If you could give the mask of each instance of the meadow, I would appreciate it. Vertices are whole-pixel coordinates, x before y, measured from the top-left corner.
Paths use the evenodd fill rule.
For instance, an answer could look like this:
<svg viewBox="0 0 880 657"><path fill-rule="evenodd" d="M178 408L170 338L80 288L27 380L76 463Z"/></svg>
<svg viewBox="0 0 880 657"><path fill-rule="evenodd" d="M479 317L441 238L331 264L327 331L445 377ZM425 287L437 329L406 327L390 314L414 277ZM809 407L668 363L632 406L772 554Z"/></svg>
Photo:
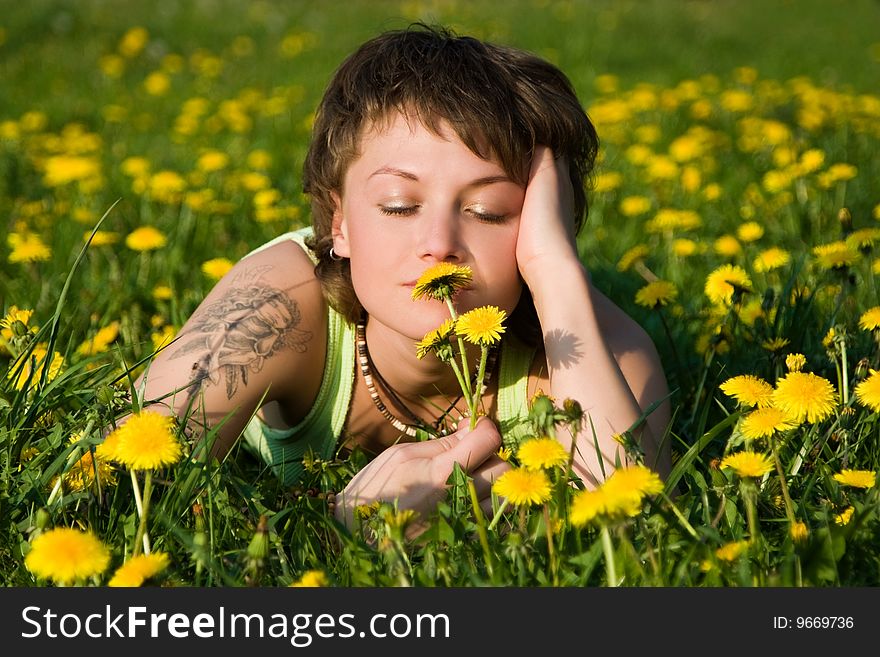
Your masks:
<svg viewBox="0 0 880 657"><path fill-rule="evenodd" d="M880 8L875 1L681 1L352 2L332 13L325 3L198 0L154 3L38 1L0 4L0 219L6 227L0 249L0 582L5 586L156 584L166 586L875 586L880 584L880 372L880 191L880 36ZM532 466L527 452L508 454L528 474L508 497L514 512L483 516L461 471L453 474L448 498L418 540L406 539L412 516L389 505L363 509L360 531L349 533L327 517L328 494L341 489L365 459L306 460L307 481L285 490L242 443L219 466L193 460L178 429L179 457L160 467L135 467L101 452L102 436L130 407L131 383L236 260L277 234L309 224L309 207L299 179L314 108L334 67L364 39L415 20L444 23L459 31L532 50L560 66L570 77L601 137L600 159L590 180L590 211L578 244L595 284L645 326L660 351L671 389L673 473L662 482L646 468L631 468L593 492L571 486L564 458ZM543 436L579 418L562 400L544 400L532 407L533 434ZM622 435L635 461L639 451Z"/></svg>

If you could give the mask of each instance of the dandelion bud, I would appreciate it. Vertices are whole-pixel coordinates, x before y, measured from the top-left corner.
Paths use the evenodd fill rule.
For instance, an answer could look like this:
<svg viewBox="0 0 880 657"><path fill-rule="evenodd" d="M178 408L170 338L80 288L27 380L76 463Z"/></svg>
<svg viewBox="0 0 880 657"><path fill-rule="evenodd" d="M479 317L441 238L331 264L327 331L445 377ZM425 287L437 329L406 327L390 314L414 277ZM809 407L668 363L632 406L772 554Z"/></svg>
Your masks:
<svg viewBox="0 0 880 657"><path fill-rule="evenodd" d="M248 547L247 552L249 558L261 562L267 558L269 552L268 529L267 516L261 515L254 535Z"/></svg>
<svg viewBox="0 0 880 657"><path fill-rule="evenodd" d="M855 380L861 380L867 377L870 371L870 362L867 358L862 358L857 364L855 370Z"/></svg>
<svg viewBox="0 0 880 657"><path fill-rule="evenodd" d="M552 400L547 396L540 392L533 398L529 414L529 419L538 434L551 435L553 434L555 407Z"/></svg>
<svg viewBox="0 0 880 657"><path fill-rule="evenodd" d="M44 530L49 526L51 521L51 517L48 511L44 508L39 508L36 514L35 522L35 526L37 530Z"/></svg>
<svg viewBox="0 0 880 657"><path fill-rule="evenodd" d="M104 385L99 388L96 393L96 397L99 402L104 405L109 406L113 403L115 396L115 391L113 387L108 385Z"/></svg>
<svg viewBox="0 0 880 657"><path fill-rule="evenodd" d="M846 208L841 208L838 213L838 220L841 226L842 230L845 235L852 231L852 217L850 211Z"/></svg>
<svg viewBox="0 0 880 657"><path fill-rule="evenodd" d="M28 331L26 326L21 320L17 319L12 321L9 328L12 333L13 337L20 338L26 336Z"/></svg>
<svg viewBox="0 0 880 657"><path fill-rule="evenodd" d="M570 398L564 399L563 410L569 422L575 424L580 424L584 414L581 406L578 401Z"/></svg>

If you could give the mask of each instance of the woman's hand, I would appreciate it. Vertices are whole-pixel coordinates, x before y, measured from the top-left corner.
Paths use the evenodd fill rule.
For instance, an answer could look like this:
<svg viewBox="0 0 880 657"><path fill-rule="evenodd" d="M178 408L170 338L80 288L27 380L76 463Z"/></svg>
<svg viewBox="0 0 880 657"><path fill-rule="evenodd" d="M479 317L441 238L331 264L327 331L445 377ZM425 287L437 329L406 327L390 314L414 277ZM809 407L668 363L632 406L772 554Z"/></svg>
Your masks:
<svg viewBox="0 0 880 657"><path fill-rule="evenodd" d="M358 506L380 501L393 502L396 498L400 509L411 509L419 513L423 523L446 494L446 482L456 462L473 478L478 498L485 511L491 501L491 485L509 466L495 455L501 444L501 436L495 424L482 417L473 430L468 430L468 421L463 421L457 431L447 436L429 441L397 444L387 449L355 475L343 492L336 496L336 518L350 528L353 527L354 510Z"/></svg>
<svg viewBox="0 0 880 657"><path fill-rule="evenodd" d="M573 193L566 159L555 159L551 150L544 145L536 148L532 161L520 222L516 251L517 262L521 275L530 287L547 263L556 263L565 258L578 259L574 229L574 212Z"/></svg>

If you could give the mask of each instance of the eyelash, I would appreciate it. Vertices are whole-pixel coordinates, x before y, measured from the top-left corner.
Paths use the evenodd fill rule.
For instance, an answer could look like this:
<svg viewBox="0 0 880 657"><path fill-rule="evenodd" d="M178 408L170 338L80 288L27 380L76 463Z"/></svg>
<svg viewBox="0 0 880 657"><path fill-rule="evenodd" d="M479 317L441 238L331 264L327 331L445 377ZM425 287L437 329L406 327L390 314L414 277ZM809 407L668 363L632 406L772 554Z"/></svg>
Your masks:
<svg viewBox="0 0 880 657"><path fill-rule="evenodd" d="M404 207L396 207L380 206L380 212L387 216L412 216L421 206L415 205ZM468 211L481 222L489 224L498 224L502 223L507 219L507 215L488 214Z"/></svg>

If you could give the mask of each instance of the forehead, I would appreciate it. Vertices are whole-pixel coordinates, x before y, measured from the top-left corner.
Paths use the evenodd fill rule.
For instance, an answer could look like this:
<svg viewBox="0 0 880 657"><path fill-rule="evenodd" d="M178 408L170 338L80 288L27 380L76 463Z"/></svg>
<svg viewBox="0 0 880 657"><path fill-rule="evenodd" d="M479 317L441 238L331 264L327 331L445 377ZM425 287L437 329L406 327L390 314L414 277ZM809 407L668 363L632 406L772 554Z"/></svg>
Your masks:
<svg viewBox="0 0 880 657"><path fill-rule="evenodd" d="M425 146L431 146L435 152L465 149L473 156L487 165L501 170L514 180L521 172L509 172L495 154L497 152L483 135L476 130L458 133L446 119L438 116L423 117L413 112L404 112L396 110L385 114L375 119L365 121L358 139L357 149L347 164L347 169L357 162L366 159L373 160L391 156L396 153L412 153L417 155Z"/></svg>

